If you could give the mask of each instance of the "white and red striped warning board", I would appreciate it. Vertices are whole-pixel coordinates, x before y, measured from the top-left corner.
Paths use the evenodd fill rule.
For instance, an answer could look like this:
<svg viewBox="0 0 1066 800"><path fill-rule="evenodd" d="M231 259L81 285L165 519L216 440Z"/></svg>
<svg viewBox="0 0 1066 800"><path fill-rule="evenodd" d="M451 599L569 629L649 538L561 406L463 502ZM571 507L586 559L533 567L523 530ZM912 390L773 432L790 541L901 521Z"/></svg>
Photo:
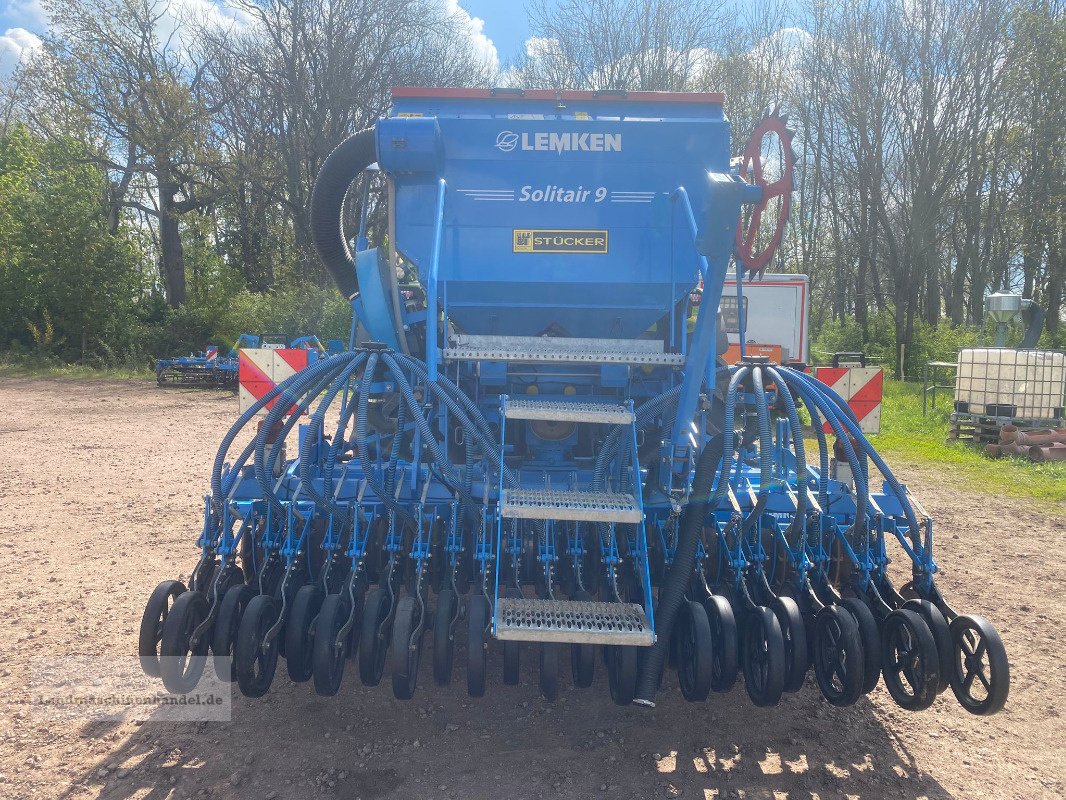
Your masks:
<svg viewBox="0 0 1066 800"><path fill-rule="evenodd" d="M281 382L307 367L310 351L305 349L243 348L239 352L239 413L244 412ZM270 409L276 401L271 401L264 410Z"/></svg>
<svg viewBox="0 0 1066 800"><path fill-rule="evenodd" d="M864 433L873 434L879 433L880 429L884 376L883 369L879 367L817 367L814 374L817 379L831 388L846 401L859 421L860 428ZM828 433L832 433L832 427L826 421L822 428Z"/></svg>

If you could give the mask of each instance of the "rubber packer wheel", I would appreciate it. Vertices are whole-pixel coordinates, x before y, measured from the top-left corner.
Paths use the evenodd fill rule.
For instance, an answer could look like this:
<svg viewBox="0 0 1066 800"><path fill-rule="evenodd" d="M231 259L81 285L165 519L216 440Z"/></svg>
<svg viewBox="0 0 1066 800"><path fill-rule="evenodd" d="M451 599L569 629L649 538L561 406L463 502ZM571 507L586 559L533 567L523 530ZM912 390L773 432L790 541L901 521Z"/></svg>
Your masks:
<svg viewBox="0 0 1066 800"><path fill-rule="evenodd" d="M338 634L350 615L351 609L347 591L336 594L329 594L324 599L315 624L315 634L312 640L312 675L316 693L321 696L333 696L338 692L343 676L348 648L348 640L352 639L351 630L344 641L337 643Z"/></svg>
<svg viewBox="0 0 1066 800"><path fill-rule="evenodd" d="M280 635L264 646L266 635L278 620L280 605L272 595L256 595L250 602L240 622L234 652L237 682L242 694L248 697L261 697L268 691L275 675L279 653Z"/></svg>
<svg viewBox="0 0 1066 800"><path fill-rule="evenodd" d="M841 605L852 615L858 624L863 653L863 678L861 692L868 695L876 687L881 675L881 653L880 632L872 611L865 602L857 598L846 598L841 601Z"/></svg>
<svg viewBox="0 0 1066 800"><path fill-rule="evenodd" d="M405 596L399 601L392 629L392 641L390 646L392 670L392 684L394 696L401 700L408 700L413 697L417 684L417 676L421 657L423 628L412 643L415 631L419 629L422 605L417 597Z"/></svg>
<svg viewBox="0 0 1066 800"><path fill-rule="evenodd" d="M194 690L204 671L210 640L210 630L193 645L191 639L194 630L206 619L209 609L207 598L199 591L187 591L178 596L163 625L160 644L160 676L168 691L182 694Z"/></svg>
<svg viewBox="0 0 1066 800"><path fill-rule="evenodd" d="M468 641L467 690L470 697L483 697L485 690L488 646L486 629L488 625L489 603L483 595L477 594L470 597L468 604Z"/></svg>
<svg viewBox="0 0 1066 800"><path fill-rule="evenodd" d="M936 645L939 662L941 666L937 694L943 693L951 684L948 665L952 663L954 655L954 645L948 622L938 607L930 601L921 599L910 599L901 608L916 612L923 618L933 635Z"/></svg>
<svg viewBox="0 0 1066 800"><path fill-rule="evenodd" d="M211 647L215 672L220 679L227 682L236 681L236 667L234 655L234 649L240 622L255 592L250 586L240 584L229 588L223 597L215 623Z"/></svg>
<svg viewBox="0 0 1066 800"><path fill-rule="evenodd" d="M147 601L139 628L138 649L141 667L145 674L154 677L160 677L159 648L162 636L162 629L168 615L176 600L187 589L182 582L175 580L162 581L155 589Z"/></svg>
<svg viewBox="0 0 1066 800"><path fill-rule="evenodd" d="M773 600L770 607L777 618L783 634L785 653L785 670L784 691L792 693L799 691L804 685L810 661L808 653L806 628L798 605L792 597L780 596Z"/></svg>
<svg viewBox="0 0 1066 800"><path fill-rule="evenodd" d="M313 631L312 626L322 606L324 594L319 584L306 584L297 591L292 603L285 630L285 652L287 672L291 680L297 683L305 682L313 676Z"/></svg>
<svg viewBox="0 0 1066 800"><path fill-rule="evenodd" d="M824 697L831 705L842 707L854 704L862 694L864 671L864 656L858 622L844 607L833 604L820 609L815 619L814 644L814 664L817 681Z"/></svg>
<svg viewBox="0 0 1066 800"><path fill-rule="evenodd" d="M953 655L950 681L953 692L962 706L970 713L983 716L994 714L1003 708L1008 698L1010 682L1009 665L1006 651L1000 636L992 624L980 615L963 615L953 620L950 626L953 645Z"/></svg>
<svg viewBox="0 0 1066 800"><path fill-rule="evenodd" d="M703 603L712 635L712 676L711 687L713 691L722 693L731 691L735 684L738 676L738 631L732 607L726 598L718 595L711 595Z"/></svg>
<svg viewBox="0 0 1066 800"><path fill-rule="evenodd" d="M713 673L713 655L712 634L704 607L699 602L687 601L681 605L681 611L674 629L677 643L678 677L682 695L688 702L702 702L706 700L710 692Z"/></svg>
<svg viewBox="0 0 1066 800"><path fill-rule="evenodd" d="M758 606L751 612L744 628L743 656L743 669L747 693L756 706L764 707L777 705L783 692L785 676L785 652L784 639L778 619L769 608Z"/></svg>
<svg viewBox="0 0 1066 800"><path fill-rule="evenodd" d="M639 659L639 652L635 646L605 646L605 659L607 668L609 688L611 697L615 704L622 706L630 705L636 695Z"/></svg>
<svg viewBox="0 0 1066 800"><path fill-rule="evenodd" d="M572 644L570 648L571 656L571 669L574 685L580 688L587 688L592 685L595 673L596 653L596 645L586 644ZM591 593L582 589L574 593L573 600L578 601L589 601L593 599Z"/></svg>
<svg viewBox="0 0 1066 800"><path fill-rule="evenodd" d="M553 702L558 698L560 683L559 645L555 643L541 643L539 657L539 685L542 694L547 701Z"/></svg>
<svg viewBox="0 0 1066 800"><path fill-rule="evenodd" d="M882 651L883 673L885 684L896 703L906 710L919 711L929 707L935 700L939 683L939 660L935 639L927 624L917 612L906 609L897 609L886 617L882 626Z"/></svg>
<svg viewBox="0 0 1066 800"><path fill-rule="evenodd" d="M451 589L444 589L437 597L433 631L433 672L434 680L437 685L444 686L450 684L454 660L454 638L452 627L458 601L455 592Z"/></svg>
<svg viewBox="0 0 1066 800"><path fill-rule="evenodd" d="M517 641L505 640L503 644L503 684L516 687L520 682L521 643ZM521 591L515 587L510 587L506 593L506 597L512 599L519 599L523 596Z"/></svg>
<svg viewBox="0 0 1066 800"><path fill-rule="evenodd" d="M364 603L360 633L359 653L358 658L360 679L365 686L377 686L384 672L388 646L387 631L385 637L379 634L381 626L389 614L389 599L384 589L376 586L368 592Z"/></svg>

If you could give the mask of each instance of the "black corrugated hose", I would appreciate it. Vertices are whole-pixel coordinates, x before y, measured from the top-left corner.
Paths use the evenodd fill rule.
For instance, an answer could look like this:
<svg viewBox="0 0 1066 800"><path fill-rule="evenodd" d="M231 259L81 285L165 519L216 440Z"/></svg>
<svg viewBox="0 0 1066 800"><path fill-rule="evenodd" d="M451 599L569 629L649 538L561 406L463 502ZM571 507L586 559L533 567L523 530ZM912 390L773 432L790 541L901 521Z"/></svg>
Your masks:
<svg viewBox="0 0 1066 800"><path fill-rule="evenodd" d="M368 167L377 161L375 128L371 127L354 134L339 144L327 157L320 170L312 192L310 211L312 242L322 262L345 297L351 299L358 291L358 283L355 272L354 257L343 232L342 209L345 196L354 180Z"/></svg>
<svg viewBox="0 0 1066 800"><path fill-rule="evenodd" d="M724 442L721 433L712 437L699 456L695 470L690 498L682 514L677 548L671 567L660 594L656 617L656 641L642 662L634 704L653 708L660 677L668 652L671 630L693 574L698 540L703 523L710 508L710 496L723 454ZM714 411L720 414L722 410L721 404L716 401Z"/></svg>

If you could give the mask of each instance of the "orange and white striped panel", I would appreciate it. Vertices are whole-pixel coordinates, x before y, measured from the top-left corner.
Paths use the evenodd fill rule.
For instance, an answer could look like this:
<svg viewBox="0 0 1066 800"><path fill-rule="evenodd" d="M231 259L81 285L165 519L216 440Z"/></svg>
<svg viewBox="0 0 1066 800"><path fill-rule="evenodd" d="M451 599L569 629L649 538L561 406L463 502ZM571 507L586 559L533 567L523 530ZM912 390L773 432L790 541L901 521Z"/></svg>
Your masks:
<svg viewBox="0 0 1066 800"><path fill-rule="evenodd" d="M238 386L239 413L243 413L269 392L278 384L305 368L308 363L308 351L296 349L242 348L239 354ZM274 405L272 400L264 410L268 410Z"/></svg>
<svg viewBox="0 0 1066 800"><path fill-rule="evenodd" d="M814 376L845 399L859 421L860 428L864 433L875 434L880 432L884 374L881 367L817 367ZM823 423L823 429L828 433L832 433L832 427L827 423Z"/></svg>

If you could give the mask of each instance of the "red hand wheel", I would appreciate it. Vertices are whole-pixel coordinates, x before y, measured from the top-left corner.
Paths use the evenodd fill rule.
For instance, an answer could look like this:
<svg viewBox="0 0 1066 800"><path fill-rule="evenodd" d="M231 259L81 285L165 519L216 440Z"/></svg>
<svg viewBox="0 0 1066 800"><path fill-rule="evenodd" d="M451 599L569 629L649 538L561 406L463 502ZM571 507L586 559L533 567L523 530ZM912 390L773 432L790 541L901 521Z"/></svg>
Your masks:
<svg viewBox="0 0 1066 800"><path fill-rule="evenodd" d="M787 117L775 109L767 111L755 129L741 158L740 174L742 178L764 189L761 200L751 208L745 225L743 215L737 226L735 250L737 262L754 278L763 274L781 241L790 210L795 158L791 145L794 134L787 126ZM764 176L768 160L766 154L780 153L780 176L770 183ZM779 198L773 232L767 237L763 228L764 211ZM778 142L770 142L764 147L764 139L777 136Z"/></svg>

